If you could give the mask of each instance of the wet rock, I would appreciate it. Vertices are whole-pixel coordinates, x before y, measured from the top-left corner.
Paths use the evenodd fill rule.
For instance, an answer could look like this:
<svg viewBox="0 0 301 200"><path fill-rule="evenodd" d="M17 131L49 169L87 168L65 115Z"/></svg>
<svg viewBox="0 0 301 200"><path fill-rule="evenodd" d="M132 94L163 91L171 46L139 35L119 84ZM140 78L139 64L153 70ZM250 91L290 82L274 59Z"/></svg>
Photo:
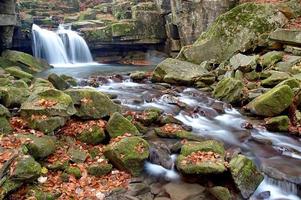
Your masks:
<svg viewBox="0 0 301 200"><path fill-rule="evenodd" d="M140 134L138 130L128 119L124 117L119 113L115 112L110 118L107 124L106 129L112 138L123 135L123 134L127 133L135 135L140 135Z"/></svg>
<svg viewBox="0 0 301 200"><path fill-rule="evenodd" d="M75 110L73 102L70 96L62 92L62 91L47 87L40 86L36 85L34 91L31 95L21 106L21 116L25 117L30 117L33 115L45 115L48 117L57 116L64 117L68 117L74 114L75 114L76 110Z"/></svg>
<svg viewBox="0 0 301 200"><path fill-rule="evenodd" d="M149 146L147 142L141 138L139 137L126 137L115 143L110 144L106 147L104 151L104 155L108 158L113 165L119 169L121 169L125 170L129 172L134 176L138 176L143 170L144 161L148 158L149 154Z"/></svg>
<svg viewBox="0 0 301 200"><path fill-rule="evenodd" d="M233 68L235 70L239 70L246 73L247 72L249 72L255 69L257 64L258 57L257 55L251 56L247 56L239 53L239 54L234 55L230 60L230 64Z"/></svg>
<svg viewBox="0 0 301 200"><path fill-rule="evenodd" d="M15 162L16 162L15 168L14 169L11 173L11 178L12 180L21 181L31 181L39 177L41 173L41 165L37 162L32 157L28 155L24 155L17 158Z"/></svg>
<svg viewBox="0 0 301 200"><path fill-rule="evenodd" d="M284 72L281 72L274 71L270 72L273 73L269 77L263 80L262 79L261 85L265 87L273 87L279 83L290 78L291 76L288 74Z"/></svg>
<svg viewBox="0 0 301 200"><path fill-rule="evenodd" d="M197 65L187 62L175 59L169 58L158 64L153 73L152 80L158 82L165 82L175 84L183 84L190 85L194 82L197 77L200 77L206 73L207 73L207 70Z"/></svg>
<svg viewBox="0 0 301 200"><path fill-rule="evenodd" d="M212 140L201 142L189 142L183 145L180 154L177 159L176 164L178 170L186 174L204 174L202 175L210 174L214 174L223 173L226 169L224 162L224 154L225 150L222 144L216 141ZM195 159L194 156L201 158L192 162L191 159Z"/></svg>
<svg viewBox="0 0 301 200"><path fill-rule="evenodd" d="M28 121L28 124L30 128L41 131L48 134L48 133L52 133L56 130L61 127L65 124L66 120L64 117L54 116L56 117L48 117L45 115L34 115L36 116L32 116Z"/></svg>
<svg viewBox="0 0 301 200"><path fill-rule="evenodd" d="M156 145L152 144L149 151L150 151L149 160L151 163L155 164L160 165L167 169L171 169L173 164L173 162L170 156L170 152L167 146L155 144Z"/></svg>
<svg viewBox="0 0 301 200"><path fill-rule="evenodd" d="M202 186L198 184L180 183L169 183L164 186L164 188L165 192L169 195L171 200L181 200L194 199L198 199L197 196L200 199L202 199L205 188Z"/></svg>
<svg viewBox="0 0 301 200"><path fill-rule="evenodd" d="M131 183L133 184L129 184L127 194L132 196L136 196L144 194L148 192L150 192L150 188L147 184L143 183Z"/></svg>
<svg viewBox="0 0 301 200"><path fill-rule="evenodd" d="M96 145L101 143L105 138L105 134L104 130L97 125L93 125L84 129L81 133L77 135L77 139L81 141L82 142L89 144Z"/></svg>
<svg viewBox="0 0 301 200"><path fill-rule="evenodd" d="M207 32L203 33L193 45L183 48L180 55L178 57L191 62L199 64L204 61L209 60L213 60L217 63L220 63L230 58L237 52L244 52L250 49L254 49L258 45L263 45L267 43L266 33L273 31L277 28L282 26L287 22L287 18L273 5L266 5L251 3L242 4L235 7L226 13L217 18L217 20L208 28Z"/></svg>
<svg viewBox="0 0 301 200"><path fill-rule="evenodd" d="M104 94L93 89L69 89L64 92L69 95L70 95L75 105L77 112L76 111L76 116L77 116L84 119L97 119L108 116L113 113L115 112L119 112L120 110L120 106L114 103Z"/></svg>
<svg viewBox="0 0 301 200"><path fill-rule="evenodd" d="M232 197L228 189L228 188L223 187L219 186L217 186L210 188L209 191L217 200L232 200Z"/></svg>
<svg viewBox="0 0 301 200"><path fill-rule="evenodd" d="M283 116L274 117L269 119L265 121L265 126L269 131L273 131L277 132L277 131L281 132L285 132L288 131L290 120L287 115L283 115Z"/></svg>
<svg viewBox="0 0 301 200"><path fill-rule="evenodd" d="M48 80L52 83L55 88L59 90L65 90L69 88L70 87L68 83L62 78L56 74L53 73L48 76Z"/></svg>
<svg viewBox="0 0 301 200"><path fill-rule="evenodd" d="M262 67L266 68L269 67L273 66L274 64L282 60L283 56L284 56L284 52L272 51L271 51L267 53L262 56L261 56L259 61Z"/></svg>
<svg viewBox="0 0 301 200"><path fill-rule="evenodd" d="M242 82L239 80L238 80L231 78L225 78L219 82L214 90L213 94L214 98L224 101L228 103L232 103L234 104L240 102L241 102L243 93L242 91L244 86Z"/></svg>
<svg viewBox="0 0 301 200"><path fill-rule="evenodd" d="M181 125L183 124L180 120L176 119L173 115L169 114L164 114L166 115L161 115L159 119L158 119L160 124L163 125L173 123L173 124L177 124Z"/></svg>
<svg viewBox="0 0 301 200"><path fill-rule="evenodd" d="M284 86L276 87L252 100L246 107L253 113L257 115L270 117L278 115L286 109L292 102L294 94L293 93L290 87L286 85L282 85Z"/></svg>
<svg viewBox="0 0 301 200"><path fill-rule="evenodd" d="M259 200L263 200L271 198L270 197L270 191L266 191L262 192L257 195L256 194L256 198Z"/></svg>
<svg viewBox="0 0 301 200"><path fill-rule="evenodd" d="M30 135L21 136L27 139L25 145L28 151L28 153L36 159L41 159L45 158L55 152L56 146L54 138L53 138L49 136L44 136L38 137L30 134Z"/></svg>
<svg viewBox="0 0 301 200"><path fill-rule="evenodd" d="M233 179L237 187L240 191L242 195L244 198L248 198L251 196L262 181L264 177L261 174L256 168L256 167L252 161L246 157L242 155L238 155L233 158L232 159L229 164L230 166L230 171Z"/></svg>
<svg viewBox="0 0 301 200"><path fill-rule="evenodd" d="M137 71L139 72L134 72L130 74L130 78L134 81L140 81L148 77L146 72Z"/></svg>
<svg viewBox="0 0 301 200"><path fill-rule="evenodd" d="M5 68L5 71L11 75L12 76L18 79L27 79L32 80L33 78L34 77L30 74L19 69L15 67L7 67L9 68Z"/></svg>
<svg viewBox="0 0 301 200"><path fill-rule="evenodd" d="M95 176L102 176L107 174L111 171L113 166L110 164L106 162L101 162L103 163L92 164L87 168L88 174Z"/></svg>

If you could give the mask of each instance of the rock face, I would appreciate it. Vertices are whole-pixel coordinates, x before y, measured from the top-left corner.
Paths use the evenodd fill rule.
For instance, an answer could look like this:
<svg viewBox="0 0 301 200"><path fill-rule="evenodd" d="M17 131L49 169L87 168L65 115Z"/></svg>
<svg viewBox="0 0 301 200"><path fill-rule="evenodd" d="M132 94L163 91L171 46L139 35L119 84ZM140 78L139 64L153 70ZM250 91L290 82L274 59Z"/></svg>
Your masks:
<svg viewBox="0 0 301 200"><path fill-rule="evenodd" d="M236 185L244 198L249 198L252 193L253 195L253 193L259 185L263 179L263 176L259 173L261 172L257 171L256 167L252 161L246 157L242 155L237 155L236 157L232 158L232 159L229 164L230 166L230 171Z"/></svg>
<svg viewBox="0 0 301 200"><path fill-rule="evenodd" d="M228 103L233 103L231 104L239 103L242 99L243 93L243 89L244 85L243 85L242 81L231 78L225 78L218 83L213 93L214 98L224 101Z"/></svg>
<svg viewBox="0 0 301 200"><path fill-rule="evenodd" d="M183 84L190 85L194 82L196 78L203 76L207 71L207 70L200 66L184 61L183 61L176 59L169 58L158 64L158 65L154 71L152 78L152 80L160 82L161 81L168 82L166 83Z"/></svg>
<svg viewBox="0 0 301 200"><path fill-rule="evenodd" d="M283 26L287 20L285 16L273 5L256 4L252 3L248 3L237 6L223 15L219 16L216 21L212 24L206 32L201 35L193 45L183 48L178 58L199 64L204 61L213 60L217 63L220 63L232 57L236 52L244 52L254 48L258 45L264 45L267 41L267 37L266 33L273 31L277 28Z"/></svg>
<svg viewBox="0 0 301 200"><path fill-rule="evenodd" d="M115 143L110 144L105 148L104 153L105 155L115 167L129 171L132 175L137 176L141 173L143 169L144 161L148 158L149 154L149 146L147 142L141 138L139 137L127 137Z"/></svg>
<svg viewBox="0 0 301 200"><path fill-rule="evenodd" d="M5 49L11 47L12 43L12 39L14 27L17 23L16 15L15 10L15 1L13 0L4 0L0 2L0 52Z"/></svg>
<svg viewBox="0 0 301 200"><path fill-rule="evenodd" d="M285 110L292 103L293 97L294 95L292 90L289 86L285 85L281 85L283 86L276 87L265 93L256 98L247 105L247 108L253 113L259 115L268 117L275 116L279 114Z"/></svg>

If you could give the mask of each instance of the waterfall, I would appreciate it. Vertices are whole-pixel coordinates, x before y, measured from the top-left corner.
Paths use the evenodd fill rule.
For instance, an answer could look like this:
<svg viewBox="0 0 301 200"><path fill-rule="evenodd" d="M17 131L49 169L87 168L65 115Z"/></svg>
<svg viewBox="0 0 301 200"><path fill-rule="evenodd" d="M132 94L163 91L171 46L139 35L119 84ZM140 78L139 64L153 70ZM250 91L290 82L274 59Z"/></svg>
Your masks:
<svg viewBox="0 0 301 200"><path fill-rule="evenodd" d="M50 64L55 65L73 64L82 63L92 63L93 61L91 54L85 40L74 31L72 31L70 27L65 27L61 24L56 32L54 32L49 30L43 29L38 26L34 24L32 27L33 43L33 52L34 56L39 58L46 59Z"/></svg>

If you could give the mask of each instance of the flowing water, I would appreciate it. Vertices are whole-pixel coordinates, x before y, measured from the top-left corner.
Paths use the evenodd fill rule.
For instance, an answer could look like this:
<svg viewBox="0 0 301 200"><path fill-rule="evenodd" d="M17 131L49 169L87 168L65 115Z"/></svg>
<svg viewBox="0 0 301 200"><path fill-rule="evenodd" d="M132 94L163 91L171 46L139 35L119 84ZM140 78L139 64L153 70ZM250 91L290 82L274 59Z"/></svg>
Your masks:
<svg viewBox="0 0 301 200"><path fill-rule="evenodd" d="M56 67L69 67L73 64L78 65L81 63L94 63L89 49L84 39L74 31L71 30L70 27L62 25L59 26L56 32L41 28L33 23L32 29L33 41L33 53L35 57L41 58L46 60L52 65Z"/></svg>

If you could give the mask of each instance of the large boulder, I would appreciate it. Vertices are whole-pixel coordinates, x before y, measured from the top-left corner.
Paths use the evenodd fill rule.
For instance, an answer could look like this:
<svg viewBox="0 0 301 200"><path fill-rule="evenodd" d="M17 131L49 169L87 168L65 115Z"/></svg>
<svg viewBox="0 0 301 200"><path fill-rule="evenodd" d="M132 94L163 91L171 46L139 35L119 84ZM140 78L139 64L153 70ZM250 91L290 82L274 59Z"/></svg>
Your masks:
<svg viewBox="0 0 301 200"><path fill-rule="evenodd" d="M140 134L138 130L130 121L120 114L121 113L115 112L110 118L107 124L106 129L109 134L112 138L120 136L126 133L132 134L134 135L138 135Z"/></svg>
<svg viewBox="0 0 301 200"><path fill-rule="evenodd" d="M231 159L231 160L229 164L232 177L237 187L240 191L242 195L245 199L249 198L254 192L264 178L262 174L258 171L256 167L252 161L246 157L242 155L238 155Z"/></svg>
<svg viewBox="0 0 301 200"><path fill-rule="evenodd" d="M73 102L71 97L63 92L62 91L51 88L46 88L40 87L42 88L39 88L41 92L33 92L31 96L21 105L21 116L26 117L30 117L33 115L52 117L56 116L63 117L68 117L76 113Z"/></svg>
<svg viewBox="0 0 301 200"><path fill-rule="evenodd" d="M238 103L242 100L243 94L243 90L244 86L241 80L239 80L232 78L225 78L219 82L213 92L213 97L220 100L224 101L228 103L232 103L233 104Z"/></svg>
<svg viewBox="0 0 301 200"><path fill-rule="evenodd" d="M75 105L77 112L76 111L76 116L77 116L84 119L97 119L105 117L110 115L115 112L119 112L121 110L120 106L111 101L108 96L94 89L69 89L64 92L69 95L70 95Z"/></svg>
<svg viewBox="0 0 301 200"><path fill-rule="evenodd" d="M269 117L275 116L279 114L289 107L293 100L294 95L292 90L289 86L285 85L281 85L283 86L276 87L261 95L256 98L249 103L246 107L253 113L257 115L259 115Z"/></svg>
<svg viewBox="0 0 301 200"><path fill-rule="evenodd" d="M13 65L6 66L2 66L0 62L0 66L2 67L6 67L17 66L21 68L25 71L29 73L32 73L39 72L45 69L50 68L49 64L43 61L23 52L8 50L7 50L2 53L2 57L4 58Z"/></svg>
<svg viewBox="0 0 301 200"><path fill-rule="evenodd" d="M149 156L149 146L147 142L143 139L139 137L127 137L120 140L121 141L114 142L110 144L106 147L104 151L104 155L108 158L113 165L119 169L122 169L127 171L131 173L132 175L137 176L143 171L144 162Z"/></svg>
<svg viewBox="0 0 301 200"><path fill-rule="evenodd" d="M261 85L265 87L273 87L279 83L290 78L291 77L288 73L275 71L270 71L271 74L272 75L267 78L261 81Z"/></svg>
<svg viewBox="0 0 301 200"><path fill-rule="evenodd" d="M275 30L276 28L281 27L288 21L284 14L280 12L275 5L267 4L245 3L233 8L233 9L218 17L205 33L202 34L195 43L191 46L184 47L180 53L179 58L195 63L199 64L204 61L209 60L215 60L216 63L220 63L232 57L236 52L244 52L248 50L256 48L259 45L265 45L267 42L267 33Z"/></svg>
<svg viewBox="0 0 301 200"><path fill-rule="evenodd" d="M181 149L181 152L177 159L176 164L178 170L186 174L203 174L201 175L223 173L226 169L224 162L224 153L225 151L223 146L221 143L214 140L207 140L209 141L197 142L189 142L183 145Z"/></svg>
<svg viewBox="0 0 301 200"><path fill-rule="evenodd" d="M194 83L195 79L202 76L209 71L207 71L207 70L202 67L198 65L194 64L188 62L170 58L169 58L158 64L153 73L152 80L155 81L160 82L164 82L176 84L183 84L190 85Z"/></svg>

